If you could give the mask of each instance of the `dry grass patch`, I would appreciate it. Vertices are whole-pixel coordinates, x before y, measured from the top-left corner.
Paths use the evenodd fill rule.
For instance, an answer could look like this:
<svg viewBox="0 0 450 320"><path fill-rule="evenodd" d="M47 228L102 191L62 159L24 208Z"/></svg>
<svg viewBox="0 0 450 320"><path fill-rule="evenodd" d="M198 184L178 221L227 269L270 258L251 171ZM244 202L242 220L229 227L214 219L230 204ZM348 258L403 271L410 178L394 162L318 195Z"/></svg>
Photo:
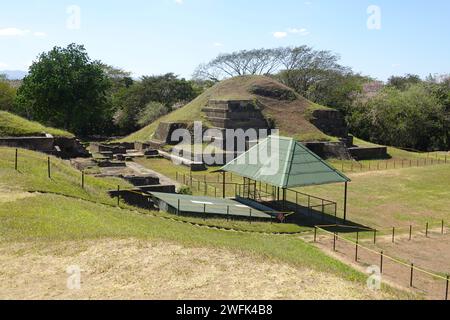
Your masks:
<svg viewBox="0 0 450 320"><path fill-rule="evenodd" d="M105 239L98 241L61 242L57 244L11 243L0 244L0 298L5 299L269 299L391 299L390 294L370 291L362 284L348 281L333 275L302 267L297 267L245 253L233 252L221 249L187 247L171 243L128 239L124 240ZM66 286L67 277L66 268L72 265L78 265L82 271L81 290L69 290Z"/></svg>

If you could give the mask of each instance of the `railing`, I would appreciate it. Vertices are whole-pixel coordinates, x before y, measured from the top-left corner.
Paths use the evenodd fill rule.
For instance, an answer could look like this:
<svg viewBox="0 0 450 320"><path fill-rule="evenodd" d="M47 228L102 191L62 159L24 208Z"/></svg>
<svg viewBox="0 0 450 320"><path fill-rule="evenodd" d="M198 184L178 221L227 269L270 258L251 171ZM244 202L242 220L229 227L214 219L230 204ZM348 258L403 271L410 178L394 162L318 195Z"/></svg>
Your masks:
<svg viewBox="0 0 450 320"><path fill-rule="evenodd" d="M280 200L277 194L277 188L261 182L257 182L250 184L232 182L233 180L233 175L228 173L229 181L224 183L221 179L221 174L217 174L217 179L207 179L206 175L199 177L195 177L191 174L176 172L176 180L205 196L223 197L223 184L226 188L226 196L247 198L256 201L260 201L264 203ZM338 218L337 213L337 204L336 202L290 189L286 189L287 202L287 207L292 211L299 214L306 214L310 217L315 217L323 222L328 221L332 221L337 222Z"/></svg>

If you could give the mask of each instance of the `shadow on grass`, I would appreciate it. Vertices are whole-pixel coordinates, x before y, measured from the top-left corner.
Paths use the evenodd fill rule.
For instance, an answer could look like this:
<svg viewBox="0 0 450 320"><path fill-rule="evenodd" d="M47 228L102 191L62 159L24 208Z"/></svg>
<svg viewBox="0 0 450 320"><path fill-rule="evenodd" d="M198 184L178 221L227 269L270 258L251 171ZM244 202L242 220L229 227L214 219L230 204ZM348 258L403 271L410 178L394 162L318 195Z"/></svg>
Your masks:
<svg viewBox="0 0 450 320"><path fill-rule="evenodd" d="M351 221L344 221L344 219L334 215L334 211L333 213L322 212L317 210L308 208L288 201L284 204L280 201L272 201L263 203L269 207L279 211L290 212L294 212L294 214L289 216L286 220L286 223L291 223L303 227L308 227L310 228L319 227L330 232L346 233L365 232L375 231L371 228Z"/></svg>

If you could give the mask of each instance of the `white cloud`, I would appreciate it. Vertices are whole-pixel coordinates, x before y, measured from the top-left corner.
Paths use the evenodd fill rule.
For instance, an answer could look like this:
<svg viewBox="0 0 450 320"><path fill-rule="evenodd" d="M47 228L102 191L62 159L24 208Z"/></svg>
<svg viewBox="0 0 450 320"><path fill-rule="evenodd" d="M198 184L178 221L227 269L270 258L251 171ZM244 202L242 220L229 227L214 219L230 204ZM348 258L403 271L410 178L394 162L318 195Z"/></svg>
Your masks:
<svg viewBox="0 0 450 320"><path fill-rule="evenodd" d="M0 36L7 37L25 36L26 35L30 33L30 30L16 28L10 27L11 28L6 28L0 29Z"/></svg>
<svg viewBox="0 0 450 320"><path fill-rule="evenodd" d="M223 47L224 45L224 44L220 42L217 42L213 43L213 46L216 47Z"/></svg>
<svg viewBox="0 0 450 320"><path fill-rule="evenodd" d="M289 33L294 34L298 34L302 36L305 36L309 34L309 31L305 28L299 28L301 29L295 28L289 28L288 31Z"/></svg>
<svg viewBox="0 0 450 320"><path fill-rule="evenodd" d="M392 64L393 69L394 68L397 68L401 66L400 64L396 63L394 64Z"/></svg>
<svg viewBox="0 0 450 320"><path fill-rule="evenodd" d="M175 0L175 3L179 5L180 5L184 4L184 0Z"/></svg>
<svg viewBox="0 0 450 320"><path fill-rule="evenodd" d="M33 35L37 37L45 37L48 35L44 32L34 32Z"/></svg>
<svg viewBox="0 0 450 320"><path fill-rule="evenodd" d="M283 31L276 31L278 32L273 32L272 34L275 38L280 39L284 38L288 36L288 33Z"/></svg>
<svg viewBox="0 0 450 320"><path fill-rule="evenodd" d="M8 64L1 62L0 63L0 68L7 68L8 66Z"/></svg>
<svg viewBox="0 0 450 320"><path fill-rule="evenodd" d="M13 27L10 27L6 28L0 29L0 37L21 37L25 36L32 35L36 37L44 37L48 35L44 32L32 32L31 30L27 29L21 29Z"/></svg>

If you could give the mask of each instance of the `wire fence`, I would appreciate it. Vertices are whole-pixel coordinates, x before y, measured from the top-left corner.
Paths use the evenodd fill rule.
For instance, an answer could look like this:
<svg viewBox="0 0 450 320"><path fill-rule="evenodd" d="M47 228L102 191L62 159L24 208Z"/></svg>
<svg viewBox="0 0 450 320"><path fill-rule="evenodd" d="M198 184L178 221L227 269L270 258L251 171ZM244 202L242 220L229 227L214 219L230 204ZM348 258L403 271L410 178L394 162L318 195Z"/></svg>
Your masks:
<svg viewBox="0 0 450 320"><path fill-rule="evenodd" d="M450 275L444 275L429 271L412 263L408 263L392 256L387 254L382 250L378 251L368 246L360 237L360 232L356 232L356 239L352 239L337 232L330 232L324 228L335 227L333 226L316 226L314 229L314 243L323 243L324 240L320 239L319 235L325 235L326 240L330 240L329 244L334 252L338 251L347 256L354 255L354 261L366 265L378 265L380 274L388 274L398 282L403 281L406 286L406 280L409 287L430 292L438 299L443 299L448 300ZM444 222L441 222L441 232L442 236L447 228ZM376 233L382 230L372 230L374 233L374 244L377 242ZM426 236L428 237L430 223L427 223L426 231ZM395 241L395 228L393 228L393 241ZM413 240L411 231L409 234L409 240ZM409 276L405 277L405 272Z"/></svg>
<svg viewBox="0 0 450 320"><path fill-rule="evenodd" d="M433 166L435 165L450 164L450 158L447 154L443 155L437 155L435 156L429 155L428 157L412 159L403 159L383 160L363 161L365 162L357 161L349 161L333 162L332 164L339 168L343 172L351 173L352 172L375 171L379 171L392 169L396 169L418 167Z"/></svg>

